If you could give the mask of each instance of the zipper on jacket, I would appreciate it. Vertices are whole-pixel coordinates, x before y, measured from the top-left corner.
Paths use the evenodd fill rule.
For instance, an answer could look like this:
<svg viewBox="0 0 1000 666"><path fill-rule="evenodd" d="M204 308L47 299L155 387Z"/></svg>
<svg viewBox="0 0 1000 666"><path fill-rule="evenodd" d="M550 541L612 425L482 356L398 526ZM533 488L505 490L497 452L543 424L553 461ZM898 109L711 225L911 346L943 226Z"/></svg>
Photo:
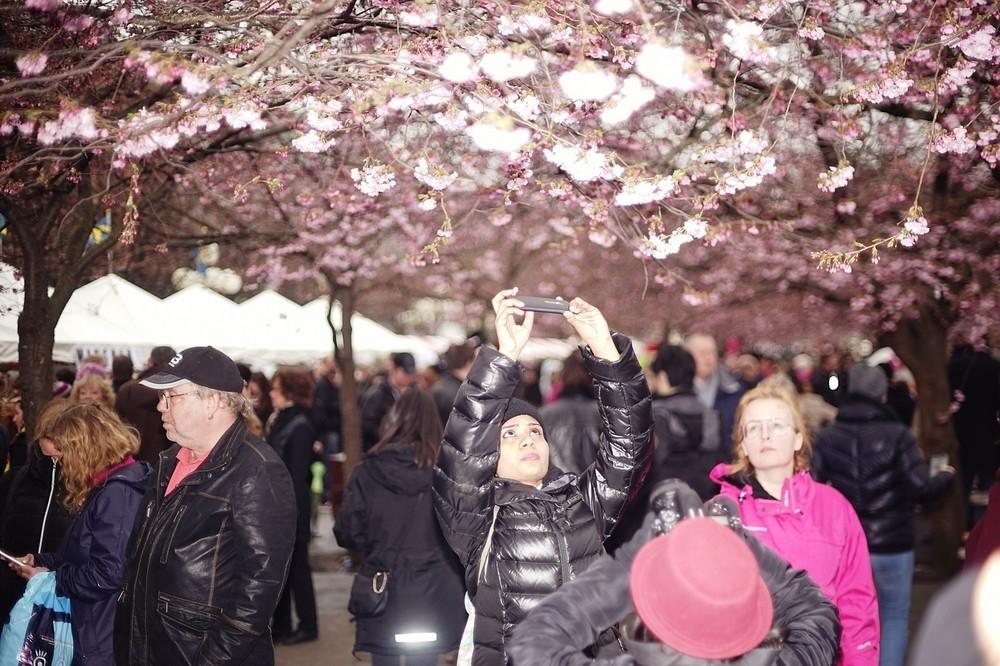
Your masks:
<svg viewBox="0 0 1000 666"><path fill-rule="evenodd" d="M571 571L568 552L566 530L569 524L564 508L560 506L556 508L556 523L558 528L555 534L559 556L559 562L561 575L562 579L561 584L565 584L571 581Z"/></svg>
<svg viewBox="0 0 1000 666"><path fill-rule="evenodd" d="M52 468L49 495L42 521L37 552L44 552L43 544L47 524L47 520L50 511L56 484L56 473L58 461L56 458L52 458Z"/></svg>

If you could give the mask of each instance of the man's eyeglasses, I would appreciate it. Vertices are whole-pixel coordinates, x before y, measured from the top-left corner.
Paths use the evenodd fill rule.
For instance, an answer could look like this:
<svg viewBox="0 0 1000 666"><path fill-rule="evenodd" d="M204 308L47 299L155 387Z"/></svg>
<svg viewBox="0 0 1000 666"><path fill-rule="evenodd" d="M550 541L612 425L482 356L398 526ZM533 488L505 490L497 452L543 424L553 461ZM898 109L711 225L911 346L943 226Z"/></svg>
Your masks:
<svg viewBox="0 0 1000 666"><path fill-rule="evenodd" d="M165 406L168 411L171 407L171 400L185 396L196 392L195 390L191 390L183 393L179 393L169 394L165 392L161 392L159 396L159 402L163 402Z"/></svg>
<svg viewBox="0 0 1000 666"><path fill-rule="evenodd" d="M793 429L793 425L778 419L766 419L746 422L743 428L744 438L748 440L756 440L767 434L768 436L781 435Z"/></svg>

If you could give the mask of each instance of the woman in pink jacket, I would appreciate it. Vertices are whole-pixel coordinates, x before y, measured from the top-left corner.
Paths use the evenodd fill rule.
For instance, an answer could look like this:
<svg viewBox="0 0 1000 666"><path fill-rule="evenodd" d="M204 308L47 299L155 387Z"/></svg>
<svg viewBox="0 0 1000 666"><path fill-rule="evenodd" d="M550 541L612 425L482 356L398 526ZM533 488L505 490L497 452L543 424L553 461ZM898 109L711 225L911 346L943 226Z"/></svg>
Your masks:
<svg viewBox="0 0 1000 666"><path fill-rule="evenodd" d="M861 524L848 500L832 487L814 482L808 472L810 445L796 397L779 387L761 386L743 395L736 412L733 440L735 463L717 465L709 476L721 486L721 494L737 501L745 528L796 568L804 569L837 607L842 625L840 663L846 666L872 666L878 664L879 626L877 602L866 541Z"/></svg>

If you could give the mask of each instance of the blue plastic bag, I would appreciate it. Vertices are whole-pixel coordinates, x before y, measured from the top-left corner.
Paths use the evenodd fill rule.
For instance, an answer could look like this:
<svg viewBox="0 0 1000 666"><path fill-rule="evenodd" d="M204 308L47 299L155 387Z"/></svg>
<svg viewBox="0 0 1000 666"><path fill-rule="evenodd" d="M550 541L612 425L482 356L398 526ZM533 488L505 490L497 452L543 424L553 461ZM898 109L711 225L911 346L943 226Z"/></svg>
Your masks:
<svg viewBox="0 0 1000 666"><path fill-rule="evenodd" d="M14 607L0 637L0 664L7 666L70 666L74 652L69 599L56 594L56 574L51 570L34 575L29 581L24 594Z"/></svg>

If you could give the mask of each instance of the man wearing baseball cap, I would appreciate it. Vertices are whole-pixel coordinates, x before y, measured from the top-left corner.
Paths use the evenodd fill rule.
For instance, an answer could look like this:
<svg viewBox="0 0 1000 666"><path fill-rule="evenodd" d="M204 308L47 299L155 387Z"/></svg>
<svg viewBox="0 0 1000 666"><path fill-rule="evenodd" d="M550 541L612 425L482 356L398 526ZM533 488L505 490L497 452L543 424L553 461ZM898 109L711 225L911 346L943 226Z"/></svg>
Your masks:
<svg viewBox="0 0 1000 666"><path fill-rule="evenodd" d="M141 506L129 546L125 584L120 596L115 629L116 662L121 666L192 664L234 665L238 664L273 665L274 658L269 626L289 565L295 532L296 511L291 483L284 464L270 446L247 430L247 419L253 414L251 404L242 396L243 382L234 361L213 347L191 347L175 355L162 370L140 381L144 385L159 391L158 407L167 437L174 445L159 455L156 478Z"/></svg>

